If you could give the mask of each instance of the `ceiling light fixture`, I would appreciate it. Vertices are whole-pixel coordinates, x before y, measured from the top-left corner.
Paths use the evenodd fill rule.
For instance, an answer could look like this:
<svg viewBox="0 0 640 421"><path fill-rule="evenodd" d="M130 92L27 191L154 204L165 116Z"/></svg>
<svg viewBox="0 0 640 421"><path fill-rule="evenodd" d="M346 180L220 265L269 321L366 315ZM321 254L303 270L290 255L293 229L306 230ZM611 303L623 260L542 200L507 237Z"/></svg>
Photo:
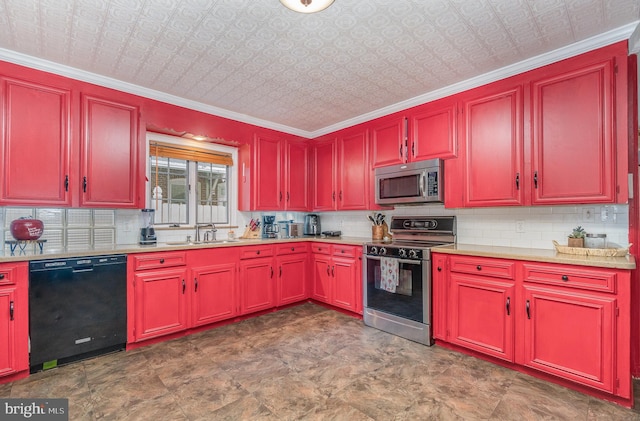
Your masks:
<svg viewBox="0 0 640 421"><path fill-rule="evenodd" d="M283 5L291 10L302 13L313 13L321 11L329 7L335 0L279 0Z"/></svg>

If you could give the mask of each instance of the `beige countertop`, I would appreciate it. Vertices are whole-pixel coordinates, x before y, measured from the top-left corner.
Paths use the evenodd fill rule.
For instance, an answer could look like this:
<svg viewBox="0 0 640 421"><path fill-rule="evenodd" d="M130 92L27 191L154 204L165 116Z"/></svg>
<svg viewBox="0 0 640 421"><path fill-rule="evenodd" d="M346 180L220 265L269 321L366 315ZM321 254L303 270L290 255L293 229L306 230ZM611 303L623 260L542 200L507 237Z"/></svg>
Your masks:
<svg viewBox="0 0 640 421"><path fill-rule="evenodd" d="M0 263L7 262L30 261L35 260L54 259L115 254L128 254L152 252L227 247L284 243L291 242L304 242L311 241L361 246L371 239L360 237L305 237L283 239L238 239L237 241L195 244L175 245L164 243L159 243L155 245L142 245L134 244L116 245L104 247L62 249L58 248L48 248L45 242L42 253L30 251L21 252L17 248L12 256L7 250L0 251ZM31 245L27 248L32 249Z"/></svg>
<svg viewBox="0 0 640 421"><path fill-rule="evenodd" d="M578 265L608 268L623 269L635 269L636 265L634 256L629 255L622 257L613 257L583 256L559 253L555 250L522 248L478 245L463 244L458 244L454 245L432 248L432 252L439 252L449 254L501 258L519 260Z"/></svg>
<svg viewBox="0 0 640 421"><path fill-rule="evenodd" d="M206 244L173 245L165 243L147 246L133 244L104 247L69 249L47 249L46 244L42 253L25 252L15 251L15 255L11 255L7 252L0 253L0 262L10 262L91 256L110 254L129 254L151 252L242 246L308 241L332 243L360 246L372 240L368 237L301 237L287 239L240 239L234 242ZM464 244L457 244L450 246L434 247L431 251L449 254L498 258L599 267L631 270L636 268L634 256L615 257L579 256L559 253L551 249L537 249Z"/></svg>

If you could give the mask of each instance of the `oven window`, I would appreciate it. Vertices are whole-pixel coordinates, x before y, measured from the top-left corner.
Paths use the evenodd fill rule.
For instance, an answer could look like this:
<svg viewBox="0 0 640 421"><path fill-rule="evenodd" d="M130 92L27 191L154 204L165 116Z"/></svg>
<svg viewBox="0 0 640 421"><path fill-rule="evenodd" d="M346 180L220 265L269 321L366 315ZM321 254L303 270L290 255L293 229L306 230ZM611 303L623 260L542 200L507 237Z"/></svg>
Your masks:
<svg viewBox="0 0 640 421"><path fill-rule="evenodd" d="M367 302L367 307L372 309L379 310L404 318L424 323L422 261L417 261L413 263L400 262L399 259L384 258L382 259L367 259L367 282L366 286Z"/></svg>

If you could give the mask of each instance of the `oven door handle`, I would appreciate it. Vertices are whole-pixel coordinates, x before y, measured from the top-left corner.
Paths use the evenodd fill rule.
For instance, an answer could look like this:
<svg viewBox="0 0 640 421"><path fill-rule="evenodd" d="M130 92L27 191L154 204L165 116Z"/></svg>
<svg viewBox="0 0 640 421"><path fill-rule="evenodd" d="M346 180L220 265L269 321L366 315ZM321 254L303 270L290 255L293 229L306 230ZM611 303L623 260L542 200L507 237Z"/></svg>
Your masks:
<svg viewBox="0 0 640 421"><path fill-rule="evenodd" d="M412 260L396 258L392 258L396 260L397 260L401 263L420 265L425 261L421 260ZM377 256L366 255L366 258L370 260L381 260L382 258L383 257Z"/></svg>

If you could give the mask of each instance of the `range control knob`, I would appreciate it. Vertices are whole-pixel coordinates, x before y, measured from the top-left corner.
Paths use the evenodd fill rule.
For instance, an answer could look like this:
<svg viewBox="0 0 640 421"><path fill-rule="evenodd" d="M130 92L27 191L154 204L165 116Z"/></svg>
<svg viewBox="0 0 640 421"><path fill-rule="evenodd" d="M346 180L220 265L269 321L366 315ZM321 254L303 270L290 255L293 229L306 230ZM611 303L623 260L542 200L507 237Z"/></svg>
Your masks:
<svg viewBox="0 0 640 421"><path fill-rule="evenodd" d="M372 246L370 249L370 253L375 255L376 254L378 253L378 248L376 246Z"/></svg>
<svg viewBox="0 0 640 421"><path fill-rule="evenodd" d="M400 249L398 253L400 257L405 258L407 257L407 251L404 249Z"/></svg>
<svg viewBox="0 0 640 421"><path fill-rule="evenodd" d="M409 256L410 258L414 258L414 259L418 257L418 253L417 250L413 250L413 249L409 251Z"/></svg>
<svg viewBox="0 0 640 421"><path fill-rule="evenodd" d="M386 249L387 248L381 247L379 251L379 254L382 255L386 255Z"/></svg>

